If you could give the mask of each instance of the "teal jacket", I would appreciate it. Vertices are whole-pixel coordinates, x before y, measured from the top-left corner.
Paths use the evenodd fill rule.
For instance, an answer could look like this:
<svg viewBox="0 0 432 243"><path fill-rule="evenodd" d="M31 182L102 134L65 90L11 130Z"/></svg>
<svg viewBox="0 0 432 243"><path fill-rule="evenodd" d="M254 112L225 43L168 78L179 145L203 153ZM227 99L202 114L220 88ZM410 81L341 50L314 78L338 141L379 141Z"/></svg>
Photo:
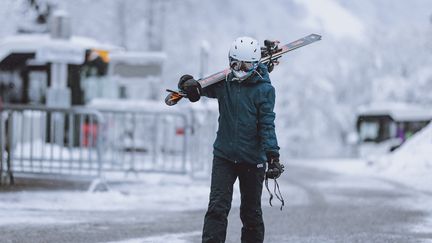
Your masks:
<svg viewBox="0 0 432 243"><path fill-rule="evenodd" d="M274 122L275 118L274 108L275 102L275 90L270 81L268 71L266 65L260 64L255 73L245 80L241 82L234 80L232 74L228 75L225 81L217 83L202 89L202 95L211 98L217 98L219 106L219 125L217 133L217 137L214 143L214 155L218 156L237 163L244 163L261 164L266 161L266 153L270 152L279 154L279 147L277 141Z"/></svg>

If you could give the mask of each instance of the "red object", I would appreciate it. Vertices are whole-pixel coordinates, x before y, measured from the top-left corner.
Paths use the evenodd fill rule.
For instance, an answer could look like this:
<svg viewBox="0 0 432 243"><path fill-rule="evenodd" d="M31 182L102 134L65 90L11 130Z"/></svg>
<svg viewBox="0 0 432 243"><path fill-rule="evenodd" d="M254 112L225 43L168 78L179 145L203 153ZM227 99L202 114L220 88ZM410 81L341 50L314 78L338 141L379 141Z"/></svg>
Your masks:
<svg viewBox="0 0 432 243"><path fill-rule="evenodd" d="M85 147L94 146L95 146L97 141L97 137L98 125L96 124L90 124L92 125L85 123L87 124L83 124L83 139L82 143Z"/></svg>
<svg viewBox="0 0 432 243"><path fill-rule="evenodd" d="M176 135L184 135L185 133L185 129L183 128L176 128Z"/></svg>

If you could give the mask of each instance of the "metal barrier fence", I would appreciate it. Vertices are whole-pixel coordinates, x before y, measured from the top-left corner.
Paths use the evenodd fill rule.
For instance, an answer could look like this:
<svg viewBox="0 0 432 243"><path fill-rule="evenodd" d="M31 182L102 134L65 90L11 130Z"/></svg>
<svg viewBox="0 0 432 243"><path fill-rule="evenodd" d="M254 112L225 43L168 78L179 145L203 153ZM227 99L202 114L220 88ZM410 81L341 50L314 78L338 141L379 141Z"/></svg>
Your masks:
<svg viewBox="0 0 432 243"><path fill-rule="evenodd" d="M207 177L211 171L212 145L214 140L216 128L216 121L215 112L210 110L189 111L184 113L147 111L140 109L132 110L92 109L76 107L62 109L19 105L5 105L0 111L0 178L6 174L13 183L12 172L18 172L44 174L98 177L105 172L155 172L185 174L189 173L192 177Z"/></svg>
<svg viewBox="0 0 432 243"><path fill-rule="evenodd" d="M211 169L213 156L213 143L216 137L217 124L217 120L218 114L217 110L207 109L200 109L198 110L192 110L190 116L191 124L190 128L191 136L188 147L188 160L190 163L190 173L192 177L197 178L209 178L211 173Z"/></svg>
<svg viewBox="0 0 432 243"><path fill-rule="evenodd" d="M178 113L156 112L141 110L116 110L98 109L103 115L106 122L102 132L104 144L103 145L103 171L147 172L180 173L184 174L188 173L187 162L187 150L189 133L188 129L189 123L186 115Z"/></svg>
<svg viewBox="0 0 432 243"><path fill-rule="evenodd" d="M0 176L4 176L4 170L12 184L13 182L13 172L74 175L95 177L100 175L102 166L100 140L100 128L99 124L103 124L103 117L98 111L76 107L64 109L60 108L51 108L39 106L5 105L0 109Z"/></svg>

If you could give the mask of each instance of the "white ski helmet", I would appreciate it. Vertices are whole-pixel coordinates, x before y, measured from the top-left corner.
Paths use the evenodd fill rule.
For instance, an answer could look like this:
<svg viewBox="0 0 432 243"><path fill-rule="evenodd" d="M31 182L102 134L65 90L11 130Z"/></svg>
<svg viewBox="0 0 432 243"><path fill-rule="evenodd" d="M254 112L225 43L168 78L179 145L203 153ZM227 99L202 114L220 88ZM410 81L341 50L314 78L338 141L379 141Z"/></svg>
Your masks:
<svg viewBox="0 0 432 243"><path fill-rule="evenodd" d="M239 37L232 43L229 52L229 57L233 58L240 61L253 62L258 62L261 58L261 51L259 42L255 39L250 37Z"/></svg>
<svg viewBox="0 0 432 243"><path fill-rule="evenodd" d="M237 79L237 80L242 81L248 78L255 71L258 66L259 62L261 58L261 50L259 42L257 40L250 37L238 37L232 44L229 51L229 57L230 67L232 72Z"/></svg>

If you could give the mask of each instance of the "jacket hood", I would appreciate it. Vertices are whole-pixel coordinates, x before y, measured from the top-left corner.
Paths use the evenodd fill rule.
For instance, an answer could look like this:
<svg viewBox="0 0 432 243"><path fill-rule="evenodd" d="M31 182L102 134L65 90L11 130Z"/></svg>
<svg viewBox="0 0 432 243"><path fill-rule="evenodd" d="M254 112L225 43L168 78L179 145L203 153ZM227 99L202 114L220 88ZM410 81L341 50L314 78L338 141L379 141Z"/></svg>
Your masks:
<svg viewBox="0 0 432 243"><path fill-rule="evenodd" d="M253 83L260 82L266 82L270 83L272 81L270 81L268 69L266 65L262 63L260 63L257 69L252 76L244 81Z"/></svg>

